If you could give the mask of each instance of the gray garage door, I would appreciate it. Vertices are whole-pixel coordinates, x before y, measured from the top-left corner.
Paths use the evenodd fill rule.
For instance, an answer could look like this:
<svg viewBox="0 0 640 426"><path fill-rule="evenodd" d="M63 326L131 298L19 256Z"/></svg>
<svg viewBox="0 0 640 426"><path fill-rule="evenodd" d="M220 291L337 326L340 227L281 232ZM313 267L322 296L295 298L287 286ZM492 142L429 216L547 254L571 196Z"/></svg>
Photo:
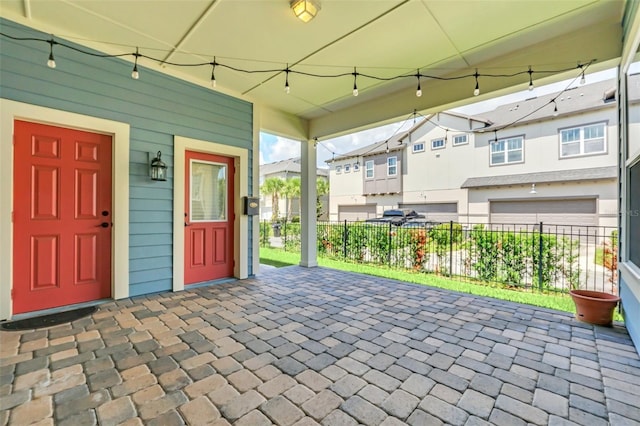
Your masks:
<svg viewBox="0 0 640 426"><path fill-rule="evenodd" d="M576 199L505 201L493 201L490 203L491 223L498 224L532 224L542 222L546 224L571 225L593 226L598 224L598 218L595 198L588 199Z"/></svg>
<svg viewBox="0 0 640 426"><path fill-rule="evenodd" d="M447 222L451 221L458 222L458 210L457 203L423 203L421 204L400 204L399 207L404 208L411 209L425 216L428 220L436 222Z"/></svg>
<svg viewBox="0 0 640 426"><path fill-rule="evenodd" d="M369 204L365 205L344 205L338 206L338 217L340 221L360 221L376 217L376 204Z"/></svg>

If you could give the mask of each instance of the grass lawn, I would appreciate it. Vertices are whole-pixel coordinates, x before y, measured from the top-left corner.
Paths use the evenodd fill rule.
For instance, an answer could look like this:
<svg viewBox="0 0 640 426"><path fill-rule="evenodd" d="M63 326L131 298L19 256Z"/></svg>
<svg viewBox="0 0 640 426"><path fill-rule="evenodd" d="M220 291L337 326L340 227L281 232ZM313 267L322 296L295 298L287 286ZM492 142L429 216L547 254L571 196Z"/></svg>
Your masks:
<svg viewBox="0 0 640 426"><path fill-rule="evenodd" d="M319 266L340 270L359 273L387 278L445 289L482 296L484 296L568 312L575 313L575 306L570 296L561 294L535 293L466 282L457 281L436 275L419 273L405 270L393 269L382 266L374 266L340 261L318 257ZM296 253L286 252L280 249L260 247L260 262L266 264L278 267L296 265L300 263L300 255ZM623 322L622 316L616 311L614 315L614 321Z"/></svg>

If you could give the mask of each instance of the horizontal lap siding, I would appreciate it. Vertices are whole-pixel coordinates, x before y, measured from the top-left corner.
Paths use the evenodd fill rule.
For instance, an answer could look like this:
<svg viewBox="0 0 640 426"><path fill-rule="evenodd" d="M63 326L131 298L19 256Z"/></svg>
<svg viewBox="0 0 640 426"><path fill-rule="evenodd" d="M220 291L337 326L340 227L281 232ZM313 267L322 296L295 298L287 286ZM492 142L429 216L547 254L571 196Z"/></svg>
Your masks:
<svg viewBox="0 0 640 426"><path fill-rule="evenodd" d="M249 149L249 184L248 193L252 194L252 104L139 66L140 80L131 79L132 63L120 59L91 57L59 46L54 46L57 68L52 70L45 65L50 50L47 43L13 41L3 37L1 41L0 97L18 101L130 124L130 292L131 296L172 289L172 282L173 140L176 135ZM168 166L168 178L166 182L152 182L148 176L149 154L162 150L162 159ZM3 32L20 37L50 37L2 18ZM249 254L251 251L251 229L249 229Z"/></svg>

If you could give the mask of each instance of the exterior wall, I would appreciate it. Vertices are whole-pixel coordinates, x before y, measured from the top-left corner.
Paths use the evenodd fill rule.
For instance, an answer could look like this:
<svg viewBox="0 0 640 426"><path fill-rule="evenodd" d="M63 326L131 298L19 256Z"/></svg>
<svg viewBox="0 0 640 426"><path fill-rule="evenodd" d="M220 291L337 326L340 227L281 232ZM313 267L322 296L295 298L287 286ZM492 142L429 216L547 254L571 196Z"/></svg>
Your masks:
<svg viewBox="0 0 640 426"><path fill-rule="evenodd" d="M363 185L362 190L364 195L389 194L398 193L402 191L403 160L401 151L390 151L392 152L382 154L363 157L362 171ZM388 158L396 158L396 174L391 176L388 175ZM370 161L374 161L373 178L366 178L366 163Z"/></svg>
<svg viewBox="0 0 640 426"><path fill-rule="evenodd" d="M48 45L12 41L5 39L2 43L0 85L2 98L124 123L130 126L129 159L129 296L172 289L172 250L173 146L175 135L241 148L248 151L248 161L252 164L253 129L252 104L140 67L140 80L130 79L131 63L117 59L96 58L78 54L64 48L56 49L57 69L46 68ZM168 180L164 182L152 182L148 177L149 154L162 150L162 158L168 166ZM1 20L4 30L23 37L48 37L40 33L6 20ZM253 193L252 182L253 170L249 166L243 190L247 194ZM251 220L246 239L249 252L241 254L250 258L253 248ZM5 182L1 191L11 191L12 187ZM251 266L248 273L253 274Z"/></svg>
<svg viewBox="0 0 640 426"><path fill-rule="evenodd" d="M338 220L338 205L366 204L363 194L363 165L361 161L358 171L354 169L354 164L358 163L359 159L354 157L341 160L337 160L331 164L329 172L329 183L330 187L329 206L329 220L334 221ZM344 165L350 165L350 170L349 174L344 172ZM337 174L336 169L339 165L341 168L341 172Z"/></svg>

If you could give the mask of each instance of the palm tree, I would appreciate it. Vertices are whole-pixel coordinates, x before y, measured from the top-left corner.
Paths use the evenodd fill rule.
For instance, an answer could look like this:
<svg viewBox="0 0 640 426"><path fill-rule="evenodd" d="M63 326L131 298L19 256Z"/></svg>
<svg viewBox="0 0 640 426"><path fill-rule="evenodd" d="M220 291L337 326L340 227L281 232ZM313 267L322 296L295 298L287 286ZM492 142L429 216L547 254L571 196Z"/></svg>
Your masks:
<svg viewBox="0 0 640 426"><path fill-rule="evenodd" d="M285 185L284 192L287 198L288 210L287 216L288 220L291 220L292 214L292 210L293 200L300 197L301 193L301 181L299 177L295 177L287 180Z"/></svg>
<svg viewBox="0 0 640 426"><path fill-rule="evenodd" d="M262 185L260 189L262 193L272 196L272 221L276 221L279 217L279 197L285 188L286 182L282 179L278 177L272 177L266 179Z"/></svg>
<svg viewBox="0 0 640 426"><path fill-rule="evenodd" d="M316 179L316 212L317 218L320 218L324 212L323 211L323 205L321 200L321 196L322 197L329 194L330 189L328 180L320 177Z"/></svg>

